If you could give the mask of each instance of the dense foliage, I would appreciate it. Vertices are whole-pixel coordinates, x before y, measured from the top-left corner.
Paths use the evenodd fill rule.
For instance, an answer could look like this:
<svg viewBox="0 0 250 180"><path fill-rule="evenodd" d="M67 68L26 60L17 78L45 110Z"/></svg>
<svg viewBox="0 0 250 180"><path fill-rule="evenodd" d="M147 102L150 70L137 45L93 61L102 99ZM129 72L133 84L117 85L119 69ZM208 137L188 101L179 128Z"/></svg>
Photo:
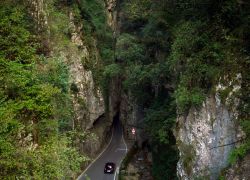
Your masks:
<svg viewBox="0 0 250 180"><path fill-rule="evenodd" d="M148 0L123 0L120 6L122 13L120 18L121 28L121 33L117 39L116 55L117 61L117 66L124 67L120 72L125 80L123 86L126 91L130 91L140 106L144 107L145 111L146 128L151 136L152 140L153 162L153 174L156 179L172 179L176 178L175 166L178 158L172 131L175 123L176 115L185 115L191 107L199 107L205 99L207 95L215 92L215 87L218 82L227 84L231 80L236 77L238 73L242 73L242 82L241 99L245 99L241 111L244 118L243 126L248 133L249 131L249 97L246 93L249 89L249 26L249 4L245 1L240 2L233 0L220 1L200 0L179 0L175 1L165 0L156 1ZM239 154L246 153L249 142L245 144L243 152L240 148ZM222 99L228 96L229 91L225 91L220 93Z"/></svg>
<svg viewBox="0 0 250 180"><path fill-rule="evenodd" d="M0 179L57 179L74 177L84 159L78 153L76 149L72 147L72 141L70 137L65 134L69 133L72 114L71 109L71 103L69 97L68 76L68 70L66 66L60 59L54 58L46 58L41 54L36 53L40 43L35 37L32 21L22 3L7 2L1 2L0 11L0 78L1 82L0 87L0 160Z"/></svg>
<svg viewBox="0 0 250 180"><path fill-rule="evenodd" d="M140 107L145 110L145 122L144 126L151 138L150 144L153 155L153 165L152 170L154 178L158 180L176 179L176 165L178 158L173 131L177 115L185 115L192 106L198 108L205 99L207 95L215 92L215 86L218 82L227 84L241 72L242 88L238 95L241 99L240 113L240 122L246 133L246 139L243 145L232 153L231 161L235 162L238 158L242 158L250 149L249 97L250 27L249 3L245 0L240 1L232 0L219 1L213 0L127 0L119 1L117 8L121 13L118 19L120 34L116 34L108 27L105 12L105 4L98 0L48 0L49 20L51 24L49 35L42 31L38 32L45 36L50 36L50 43L42 36L38 36L34 33L32 18L28 16L26 7L22 6L22 1L15 1L8 0L0 3L0 130L0 179L57 179L73 177L79 168L80 164L83 159L73 147L71 137L76 132L71 132L72 109L69 94L70 89L75 94L78 90L75 84L69 86L68 81L69 76L67 67L61 59L56 57L52 58L47 57L51 47L65 48L69 43L69 33L70 29L67 25L69 17L64 13L73 10L76 23L83 24L82 30L84 43L87 47L91 57L88 62L83 60L84 68L92 70L96 83L102 85L107 100L108 98L108 88L111 78L119 76L123 81L123 91L132 95ZM230 91L227 89L219 94L224 100ZM96 64L96 58L100 55L102 62Z"/></svg>

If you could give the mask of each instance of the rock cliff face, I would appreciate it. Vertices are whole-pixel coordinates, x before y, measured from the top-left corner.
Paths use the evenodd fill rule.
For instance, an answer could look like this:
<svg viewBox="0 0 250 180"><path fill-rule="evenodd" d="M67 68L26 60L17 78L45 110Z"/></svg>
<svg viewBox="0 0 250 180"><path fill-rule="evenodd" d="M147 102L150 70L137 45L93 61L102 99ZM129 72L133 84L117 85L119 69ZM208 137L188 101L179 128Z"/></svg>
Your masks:
<svg viewBox="0 0 250 180"><path fill-rule="evenodd" d="M98 67L100 60L94 37L93 39L91 49L88 46L84 41L84 34L82 31L83 25L75 22L74 12L69 11L65 21L68 23L70 39L68 39L67 44L62 48L59 43L55 43L51 37L50 32L51 27L54 23L49 21L50 17L48 6L48 1L34 0L36 1L28 1L28 5L30 8L30 13L37 25L38 32L42 32L42 38L47 38L46 42L50 44L49 57L61 59L64 64L68 66L70 79L71 93L74 115L72 124L73 128L83 132L87 132L92 135L87 137L84 141L80 140L77 143L81 151L91 156L94 156L105 140L105 134L109 126L104 122L105 120L103 117L105 111L104 104L104 99L100 87L94 83L93 72L89 69L85 68L86 63L90 62ZM97 130L93 127L94 122L101 119L105 125L98 126ZM66 35L64 35L67 39Z"/></svg>
<svg viewBox="0 0 250 180"><path fill-rule="evenodd" d="M228 165L228 160L230 153L232 150L242 138L243 134L237 122L238 115L237 108L239 100L236 96L240 89L240 75L236 75L238 76L226 86L220 84L217 86L215 95L210 95L199 109L193 108L190 109L187 115L182 115L177 118L177 126L175 136L176 136L177 144L180 154L180 159L177 166L178 175L180 179L188 179L201 178L214 179L218 178L220 171ZM231 89L226 98L222 99L220 93L230 86Z"/></svg>
<svg viewBox="0 0 250 180"><path fill-rule="evenodd" d="M117 16L116 5L117 7L117 0L105 0L107 12L108 21L107 22L110 27L115 31L116 30Z"/></svg>
<svg viewBox="0 0 250 180"><path fill-rule="evenodd" d="M118 113L120 113L121 98L122 94L122 82L121 77L117 76L116 76L112 78L109 84L109 88L108 93L109 91L108 100L108 111L109 121L112 122L114 116ZM111 28L113 32L113 38L116 38L118 30L117 27L117 12L116 7L118 2L116 1L118 0L105 0L107 17L107 23Z"/></svg>
<svg viewBox="0 0 250 180"><path fill-rule="evenodd" d="M87 48L84 44L82 40L81 27L77 27L74 23L74 16L72 12L70 14L71 42L79 48L74 51L69 53L65 60L68 61L69 59L69 69L71 77L71 86L74 86L76 90L74 95L72 95L73 99L74 111L76 115L76 119L81 125L82 129L89 129L93 127L93 123L102 115L103 115L105 110L104 105L104 100L100 88L95 86L93 79L93 75L91 70L86 70L83 64L82 59L90 59L90 54ZM92 58L93 61L95 61L94 64L98 64L99 59L97 54L94 59ZM98 52L96 46L95 46L94 52ZM60 53L64 54L63 52Z"/></svg>
<svg viewBox="0 0 250 180"><path fill-rule="evenodd" d="M28 3L30 8L30 12L33 18L36 22L37 28L39 30L43 29L47 29L49 31L47 10L48 10L48 8L45 0L37 0L31 1L33 0L28 0Z"/></svg>

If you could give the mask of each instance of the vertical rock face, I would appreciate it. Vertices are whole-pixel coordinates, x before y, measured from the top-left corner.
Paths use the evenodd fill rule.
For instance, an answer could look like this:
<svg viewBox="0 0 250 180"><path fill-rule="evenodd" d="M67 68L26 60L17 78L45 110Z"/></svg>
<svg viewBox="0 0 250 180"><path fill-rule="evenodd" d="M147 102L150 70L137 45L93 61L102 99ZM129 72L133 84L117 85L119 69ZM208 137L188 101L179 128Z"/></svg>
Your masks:
<svg viewBox="0 0 250 180"><path fill-rule="evenodd" d="M106 1L106 5L107 11L108 22L107 22L110 27L115 31L116 31L116 22L117 14L116 10L117 0L104 0Z"/></svg>
<svg viewBox="0 0 250 180"><path fill-rule="evenodd" d="M73 96L73 103L77 121L81 123L82 129L88 129L92 128L94 122L102 115L103 115L105 110L104 105L104 100L100 88L95 85L93 79L92 70L86 70L83 65L82 59L90 59L90 55L88 49L84 44L82 40L81 27L77 27L74 23L74 18L73 13L70 13L71 40L73 44L75 44L78 48L68 54L66 58L68 58L70 63L69 62L69 67L71 78L71 87L75 87L75 92ZM94 64L97 64L99 60L97 56L91 60L95 60ZM96 45L94 51L97 52ZM60 52L63 54L65 53Z"/></svg>
<svg viewBox="0 0 250 180"><path fill-rule="evenodd" d="M114 116L119 112L121 100L121 81L119 77L113 77L109 85L109 98L108 102L109 102L108 106L109 111L108 113L110 121L111 123L112 121Z"/></svg>
<svg viewBox="0 0 250 180"><path fill-rule="evenodd" d="M83 25L79 23L75 24L74 14L69 11L67 19L69 32L70 40L66 46L62 47L57 43L51 42L54 40L50 40L50 26L56 26L48 20L50 16L47 5L48 2L44 0L36 0L32 1L30 0L27 2L30 13L37 25L38 33L42 32L44 36L43 38L47 38L47 42L51 43L49 56L55 58L61 59L63 63L68 66L71 91L72 102L74 111L73 124L73 129L77 128L83 132L92 128L94 122L102 117L105 111L104 104L104 99L99 87L94 83L93 72L89 69L85 68L86 63L91 63L94 67L99 65L99 61L100 61L95 39L93 38L91 49L88 46L84 41L84 35L82 31ZM76 143L80 146L81 151L91 156L99 150L105 139L104 133L108 127L104 125L96 131L91 129L89 133L93 135L86 139L84 143L80 141ZM63 38L68 39L65 34L62 34ZM103 121L106 120L102 118Z"/></svg>
<svg viewBox="0 0 250 180"><path fill-rule="evenodd" d="M238 113L236 109L239 103L239 100L233 96L240 88L239 84L235 84L231 83L232 89L223 103L219 95L220 90L224 90L226 87L218 85L216 90L216 94L208 97L199 109L191 108L186 116L179 116L177 119L177 126L175 134L179 151L180 151L180 159L177 166L178 175L180 179L188 179L201 178L214 179L218 178L220 171L228 165L228 159L229 155L232 150L242 138L243 134L238 124L237 123Z"/></svg>
<svg viewBox="0 0 250 180"><path fill-rule="evenodd" d="M47 7L47 3L46 5L45 0L28 0L27 2L29 3L30 11L33 18L37 23L37 28L38 30L47 29L48 31L48 24Z"/></svg>
<svg viewBox="0 0 250 180"><path fill-rule="evenodd" d="M79 92L72 96L73 98L73 102L75 115L76 119L81 125L82 129L87 129L87 130L93 127L93 123L101 116L104 114L104 101L100 90L98 88L96 91L95 86L93 80L92 72L84 70L84 68L80 65L81 63L79 58L75 57L75 61L71 64L70 68L71 78L72 76L72 81L76 86Z"/></svg>

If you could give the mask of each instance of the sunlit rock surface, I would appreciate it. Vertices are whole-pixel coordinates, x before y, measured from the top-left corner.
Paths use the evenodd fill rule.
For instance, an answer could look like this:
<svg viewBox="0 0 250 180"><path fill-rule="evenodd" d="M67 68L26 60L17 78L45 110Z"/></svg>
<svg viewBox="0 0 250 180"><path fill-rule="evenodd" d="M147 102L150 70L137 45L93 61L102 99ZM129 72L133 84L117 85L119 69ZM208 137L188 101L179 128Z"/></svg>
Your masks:
<svg viewBox="0 0 250 180"><path fill-rule="evenodd" d="M233 87L232 89L224 100L219 95L220 90L227 88L220 84L216 87L216 93L207 97L201 108L191 108L186 116L182 115L177 118L177 125L175 134L177 141L177 145L180 152L180 159L177 166L177 172L180 179L188 179L201 178L214 179L218 178L220 171L228 165L228 160L230 153L239 142L242 139L243 133L237 123L238 114L237 107L239 103L239 99L235 95L240 88L240 75L238 75L234 83L228 84Z"/></svg>
<svg viewBox="0 0 250 180"><path fill-rule="evenodd" d="M104 105L104 100L100 88L96 86L93 79L93 75L91 70L85 70L83 63L83 59L90 59L90 54L87 48L84 44L82 40L85 36L81 34L81 27L77 27L74 23L74 17L72 13L70 13L71 40L71 41L80 48L73 50L76 50L68 54L67 58L69 59L69 69L71 77L72 86L76 86L76 91L73 97L73 102L77 120L79 121L83 121L82 125L83 129L89 129L93 127L93 123L102 115L103 115L105 110ZM98 56L95 60L98 64Z"/></svg>

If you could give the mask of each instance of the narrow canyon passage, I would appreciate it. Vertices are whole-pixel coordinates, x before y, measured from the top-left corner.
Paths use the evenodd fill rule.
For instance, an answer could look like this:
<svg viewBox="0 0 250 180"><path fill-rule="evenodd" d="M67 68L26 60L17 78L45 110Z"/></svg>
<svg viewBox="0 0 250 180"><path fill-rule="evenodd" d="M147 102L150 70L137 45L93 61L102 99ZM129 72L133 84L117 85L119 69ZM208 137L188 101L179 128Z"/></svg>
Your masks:
<svg viewBox="0 0 250 180"><path fill-rule="evenodd" d="M239 179L250 179L250 61L250 0L126 0L0 0L0 156L0 179L59 179L68 180L72 179L101 180L148 180Z"/></svg>
<svg viewBox="0 0 250 180"><path fill-rule="evenodd" d="M119 119L119 113L116 113L118 114L114 117L113 126L113 130L109 144L108 144L104 150L87 168L79 177L78 180L88 180L89 177L90 179L91 180L113 180L118 178L117 173L117 169L118 169L121 162L127 151L127 146L125 143L123 136L123 130L122 125ZM104 171L104 167L106 162L112 162L116 164L116 172L113 174L105 174Z"/></svg>

